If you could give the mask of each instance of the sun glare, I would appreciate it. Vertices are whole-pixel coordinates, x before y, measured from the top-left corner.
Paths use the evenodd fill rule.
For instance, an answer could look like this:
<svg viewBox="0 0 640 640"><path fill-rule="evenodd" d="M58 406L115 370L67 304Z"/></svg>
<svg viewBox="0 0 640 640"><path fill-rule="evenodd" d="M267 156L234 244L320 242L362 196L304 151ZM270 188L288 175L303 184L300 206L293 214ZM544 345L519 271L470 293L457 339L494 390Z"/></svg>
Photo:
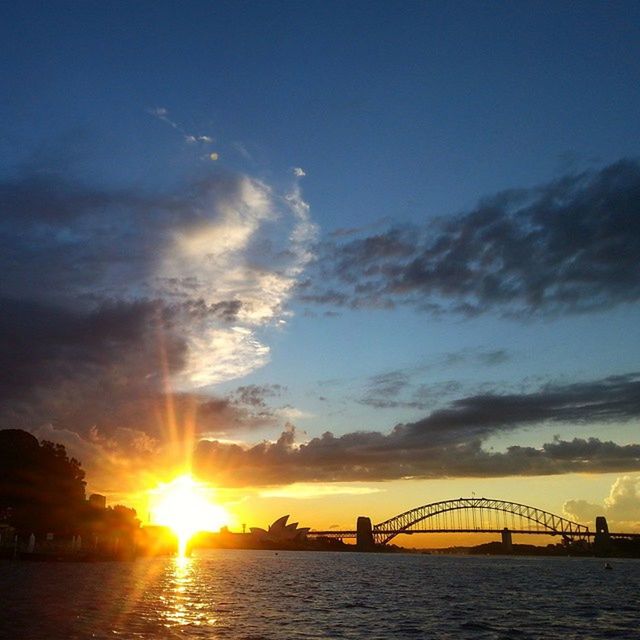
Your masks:
<svg viewBox="0 0 640 640"><path fill-rule="evenodd" d="M210 489L194 480L189 474L178 477L170 483L163 484L152 491L153 505L152 510L154 523L172 528L177 537L179 544L179 555L184 556L186 552L188 542L195 534L201 531L216 531L229 522L230 518L229 514L223 507L212 502Z"/></svg>

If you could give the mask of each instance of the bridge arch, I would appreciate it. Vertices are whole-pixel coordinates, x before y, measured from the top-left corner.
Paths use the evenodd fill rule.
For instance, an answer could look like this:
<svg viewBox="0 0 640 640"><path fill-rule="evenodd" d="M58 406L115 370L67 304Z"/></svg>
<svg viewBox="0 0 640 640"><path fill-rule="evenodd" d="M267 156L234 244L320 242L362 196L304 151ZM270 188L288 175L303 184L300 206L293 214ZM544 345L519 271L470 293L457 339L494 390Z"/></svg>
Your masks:
<svg viewBox="0 0 640 640"><path fill-rule="evenodd" d="M561 535L565 538L584 537L589 535L588 527L543 510L519 503L494 499L473 497L435 502L412 509L373 526L373 536L376 543L385 544L401 533L445 531L492 531L498 528L498 516L492 526L483 526L487 521L491 524L491 514L502 514L504 528L511 528L517 531L517 526L509 526L509 515L512 525L517 521L521 524L526 523L527 527L519 527L527 533L546 533L550 535ZM466 527L452 526L447 521L447 514L465 513ZM417 525L425 522L429 527L417 528ZM441 520L446 523L443 528Z"/></svg>

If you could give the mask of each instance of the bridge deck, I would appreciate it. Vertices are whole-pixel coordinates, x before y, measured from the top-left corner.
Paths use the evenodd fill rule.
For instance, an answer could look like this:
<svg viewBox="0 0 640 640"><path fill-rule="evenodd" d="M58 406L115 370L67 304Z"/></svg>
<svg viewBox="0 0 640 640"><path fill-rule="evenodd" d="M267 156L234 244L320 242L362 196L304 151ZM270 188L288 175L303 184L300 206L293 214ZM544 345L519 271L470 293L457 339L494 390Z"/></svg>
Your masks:
<svg viewBox="0 0 640 640"><path fill-rule="evenodd" d="M402 535L425 534L438 533L442 534L459 533L478 533L501 534L504 529L415 529L408 531L402 531L398 533ZM312 530L308 532L309 536L340 538L355 538L357 533L355 530L341 531L332 530L326 531L320 531ZM513 535L527 534L553 536L563 536L572 537L571 533L557 533L546 530L508 529ZM626 533L610 532L609 536L613 538L640 538L640 533ZM594 537L597 533L590 531L586 531L579 534L572 534L578 537L585 536L590 537ZM372 534L388 534L388 531L381 532L374 529Z"/></svg>

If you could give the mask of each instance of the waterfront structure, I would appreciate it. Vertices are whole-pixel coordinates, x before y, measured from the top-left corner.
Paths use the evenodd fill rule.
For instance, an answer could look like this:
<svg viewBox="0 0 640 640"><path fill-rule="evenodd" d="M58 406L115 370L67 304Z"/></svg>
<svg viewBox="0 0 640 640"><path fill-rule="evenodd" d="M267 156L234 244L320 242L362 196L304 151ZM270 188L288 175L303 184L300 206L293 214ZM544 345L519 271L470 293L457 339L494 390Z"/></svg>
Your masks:
<svg viewBox="0 0 640 640"><path fill-rule="evenodd" d="M310 529L306 527L298 528L298 522L287 524L289 514L279 518L266 529L255 527L250 527L250 534L257 543L272 545L291 544L297 544L306 541L307 535Z"/></svg>

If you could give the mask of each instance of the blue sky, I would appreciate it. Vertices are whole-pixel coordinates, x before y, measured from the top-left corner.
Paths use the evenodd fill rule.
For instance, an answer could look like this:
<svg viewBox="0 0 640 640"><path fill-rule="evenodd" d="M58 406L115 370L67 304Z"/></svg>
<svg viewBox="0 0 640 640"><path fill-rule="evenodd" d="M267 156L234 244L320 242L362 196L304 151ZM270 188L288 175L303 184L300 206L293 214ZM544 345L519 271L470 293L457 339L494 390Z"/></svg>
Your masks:
<svg viewBox="0 0 640 640"><path fill-rule="evenodd" d="M109 486L114 455L118 471L149 468L167 442L184 436L152 413L166 391L160 370L178 395L178 423L191 416L195 433L247 451L264 439L274 444L262 476L249 452L237 460L237 478L215 472L218 452L200 451L201 473L219 484L255 486L312 482L366 482L395 499L406 485L415 494L443 494L442 477L476 478L474 487L503 478L557 478L557 493L546 506L558 511L573 498L601 505L611 485L640 495L637 446L640 277L637 270L640 112L640 7L634 2L595 3L259 2L24 2L5 7L1 36L0 169L5 281L0 292L10 311L3 330L11 337L5 360L22 363L1 396L3 424L58 438L81 455L99 489L125 496L134 490L125 483ZM528 447L541 461L534 471L522 462L477 458L511 446ZM518 407L506 421L480 418L480 401L494 404L507 395ZM593 437L599 444L564 457L544 448L556 438L575 447ZM456 445L471 455L468 467L447 466ZM358 455L386 449L389 464ZM469 410L462 422L447 426L439 419ZM319 437L328 430L336 441L328 452ZM413 446L423 447L421 461L405 458ZM620 448L603 456L602 443L611 441ZM591 477L582 483L579 460ZM521 413L535 401L536 413Z"/></svg>

